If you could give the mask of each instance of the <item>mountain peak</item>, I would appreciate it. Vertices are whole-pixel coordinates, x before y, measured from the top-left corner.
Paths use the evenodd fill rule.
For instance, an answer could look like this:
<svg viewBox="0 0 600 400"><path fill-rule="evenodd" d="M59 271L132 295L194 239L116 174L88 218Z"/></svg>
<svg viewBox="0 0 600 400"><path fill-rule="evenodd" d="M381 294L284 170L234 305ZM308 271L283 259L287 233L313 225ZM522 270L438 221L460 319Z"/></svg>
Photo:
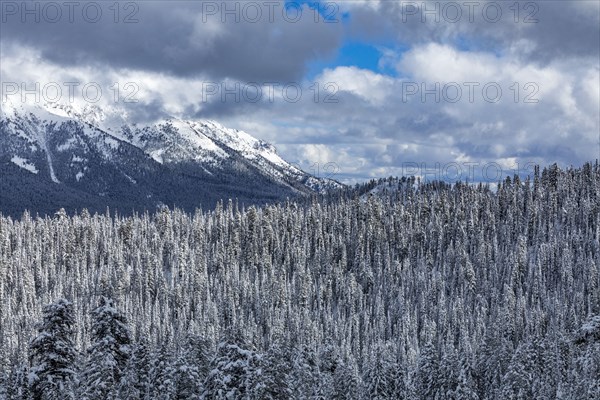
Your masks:
<svg viewBox="0 0 600 400"><path fill-rule="evenodd" d="M70 105L50 104L39 105L25 104L3 104L0 126L0 167L7 180L21 180L34 181L32 190L41 185L45 188L60 185L78 193L93 198L92 203L118 207L122 203L129 209L151 209L160 203L190 209L200 206L212 207L218 199L237 198L246 203L261 203L343 187L333 180L317 178L291 165L278 155L274 146L243 131L226 127L213 120L188 120L170 116L151 123L132 123L126 113L118 109L104 109L94 105L78 108ZM60 192L67 190L54 188L57 205L64 206Z"/></svg>

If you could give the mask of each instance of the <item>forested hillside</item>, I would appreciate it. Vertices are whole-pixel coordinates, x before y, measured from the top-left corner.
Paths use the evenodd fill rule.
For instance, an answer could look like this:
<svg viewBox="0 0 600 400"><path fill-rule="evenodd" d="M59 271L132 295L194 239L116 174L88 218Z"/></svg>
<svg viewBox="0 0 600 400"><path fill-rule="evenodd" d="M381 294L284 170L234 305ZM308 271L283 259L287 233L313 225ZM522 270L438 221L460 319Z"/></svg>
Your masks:
<svg viewBox="0 0 600 400"><path fill-rule="evenodd" d="M395 181L393 189L369 196L353 190L306 204L289 203L242 209L229 201L212 211L189 214L176 210L126 217L84 213L71 217L61 212L53 218L0 218L0 399L383 399L600 399L600 167L597 163L563 171L552 165L527 180L507 179L494 191L483 185L416 184L410 179Z"/></svg>

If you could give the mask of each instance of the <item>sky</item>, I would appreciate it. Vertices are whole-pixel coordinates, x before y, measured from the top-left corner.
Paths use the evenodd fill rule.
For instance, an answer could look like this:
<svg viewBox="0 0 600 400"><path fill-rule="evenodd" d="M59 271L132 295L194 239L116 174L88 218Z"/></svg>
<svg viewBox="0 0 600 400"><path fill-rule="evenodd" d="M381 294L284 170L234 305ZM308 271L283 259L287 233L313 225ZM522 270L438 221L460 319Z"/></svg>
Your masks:
<svg viewBox="0 0 600 400"><path fill-rule="evenodd" d="M29 100L98 105L108 110L126 110L131 121L143 123L170 116L192 119L211 119L274 144L283 158L314 174L352 183L379 177L413 175L450 180L476 180L494 182L507 174L531 172L533 164L575 166L600 158L600 1L397 1L389 0L319 1L128 1L26 2L0 1L0 77L3 99L22 99L22 88L29 90Z"/></svg>

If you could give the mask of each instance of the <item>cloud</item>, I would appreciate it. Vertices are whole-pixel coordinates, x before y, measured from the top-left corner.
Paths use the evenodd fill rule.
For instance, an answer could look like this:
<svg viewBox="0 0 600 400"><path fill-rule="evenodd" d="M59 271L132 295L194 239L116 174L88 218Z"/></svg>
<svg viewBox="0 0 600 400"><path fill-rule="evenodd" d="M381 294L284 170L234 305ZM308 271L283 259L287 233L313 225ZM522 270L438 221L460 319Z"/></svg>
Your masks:
<svg viewBox="0 0 600 400"><path fill-rule="evenodd" d="M388 92L393 84L393 78L355 67L348 67L342 66L334 69L326 69L321 75L319 79L321 82L334 83L336 88L342 91L351 93L374 105L381 104L387 96Z"/></svg>
<svg viewBox="0 0 600 400"><path fill-rule="evenodd" d="M513 51L525 60L541 64L571 57L584 57L597 60L600 53L600 3L591 1L562 2L558 1L530 1L508 2L490 1L466 2L440 1L379 1L375 7L360 1L349 8L352 12L349 22L349 30L355 37L365 37L371 40L393 37L400 43L411 46L433 42L441 44L462 45L474 49L492 49L498 52Z"/></svg>
<svg viewBox="0 0 600 400"><path fill-rule="evenodd" d="M597 86L598 67L589 61L557 61L541 67L511 55L499 56L492 53L462 51L448 45L431 43L418 46L400 56L398 64L401 74L395 78L356 68L340 67L326 71L316 80L337 82L340 88L338 104L317 104L308 101L295 104L277 104L269 111L255 115L256 120L264 121L264 125L254 123L253 128L275 142L284 144L283 151L293 157L313 157L313 162L333 161L340 166L341 176L349 180L370 178L373 172L387 171L384 175L392 174L413 163L430 167L456 162L496 163L506 170L510 163L514 169L533 163L571 165L599 157L598 139L599 109ZM469 101L465 87L463 96L457 103L444 100L441 89L446 82L473 82L478 84L473 102ZM430 94L423 99L420 93L404 98L403 87L408 83L424 84L429 90L439 83L439 102ZM482 94L482 87L491 82L502 89L502 97L495 103L487 101ZM269 120L292 113L298 121L287 126L272 126ZM231 124L243 124L238 117L230 117ZM525 102L528 97L535 103Z"/></svg>
<svg viewBox="0 0 600 400"><path fill-rule="evenodd" d="M409 2L355 1L338 3L340 16L346 12L344 22L325 23L303 4L303 17L292 24L281 15L255 23L226 21L197 2L140 2L136 24L114 23L109 8L99 23L20 23L19 19L3 23L0 51L2 80L20 82L98 82L105 90L99 106L115 106L111 86L118 82L120 91L118 106L125 108L132 120L148 121L168 114L191 118L210 118L276 144L284 158L297 162L306 169L336 165L336 177L349 182L378 176L403 174L416 165L432 168L450 163L496 163L504 168L527 162L577 164L600 157L598 136L600 123L599 7L597 2L537 2L537 9L526 8L531 2L519 2L519 21L515 23L511 2L501 2L502 18L496 22L486 21L480 12L471 23L465 14L460 22L436 21L431 13L423 23L421 15L406 15ZM379 72L348 65L330 66L307 81L306 66L316 60L331 59L346 42L368 43L380 49ZM135 103L123 103L124 83L136 84ZM245 96L258 86L263 96L251 102ZM299 87L302 96L292 101L283 89L288 85L292 94ZM524 23L525 16L534 9L538 23ZM221 96L224 89L239 86L237 95ZM480 2L480 8L494 2ZM207 95L208 87L218 90ZM499 87L502 95L494 101Z"/></svg>
<svg viewBox="0 0 600 400"><path fill-rule="evenodd" d="M307 4L299 11L285 11L281 3L266 6L267 2L252 2L260 14L260 18L246 9L248 2L232 2L149 1L123 3L79 2L73 13L73 22L69 21L68 7L56 2L62 10L62 18L55 23L51 22L54 15L48 16L42 2L32 2L30 8L37 4L39 11L22 20L21 13L24 3L16 2L17 14L10 13L2 24L2 41L37 48L45 61L68 67L84 64L106 65L116 68L143 70L183 77L207 75L213 79L230 78L248 81L295 80L302 78L307 62L316 57L327 55L336 49L341 39L341 24L315 21L314 12ZM97 5L101 16L97 22L89 22L97 17L96 7L85 8L88 3ZM123 22L131 13L134 23ZM120 11L117 17L115 3ZM126 10L128 4L136 7ZM34 22L37 15L39 22Z"/></svg>

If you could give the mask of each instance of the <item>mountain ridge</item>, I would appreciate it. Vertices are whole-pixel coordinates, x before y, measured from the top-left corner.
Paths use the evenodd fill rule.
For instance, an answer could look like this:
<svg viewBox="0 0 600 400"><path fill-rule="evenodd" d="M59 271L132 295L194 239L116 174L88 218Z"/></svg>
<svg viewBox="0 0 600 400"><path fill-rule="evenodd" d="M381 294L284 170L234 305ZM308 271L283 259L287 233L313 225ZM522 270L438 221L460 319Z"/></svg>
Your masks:
<svg viewBox="0 0 600 400"><path fill-rule="evenodd" d="M81 110L57 104L15 106L4 103L0 116L0 171L3 177L0 186L0 211L9 215L18 215L25 210L47 214L60 207L72 211L83 208L90 208L95 211L104 211L107 207L116 208L125 213L154 209L161 206L178 207L191 211L199 207L212 209L218 200L234 198L245 204L260 204L337 189L344 186L334 180L315 177L290 164L278 155L274 146L243 131L227 128L215 121L207 120L187 120L175 117L168 117L151 123L139 124L128 121L126 115L92 106ZM74 198L87 199L80 204Z"/></svg>

